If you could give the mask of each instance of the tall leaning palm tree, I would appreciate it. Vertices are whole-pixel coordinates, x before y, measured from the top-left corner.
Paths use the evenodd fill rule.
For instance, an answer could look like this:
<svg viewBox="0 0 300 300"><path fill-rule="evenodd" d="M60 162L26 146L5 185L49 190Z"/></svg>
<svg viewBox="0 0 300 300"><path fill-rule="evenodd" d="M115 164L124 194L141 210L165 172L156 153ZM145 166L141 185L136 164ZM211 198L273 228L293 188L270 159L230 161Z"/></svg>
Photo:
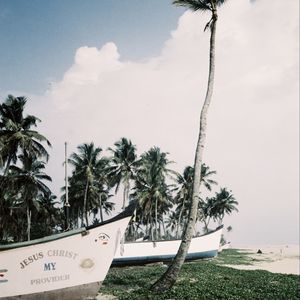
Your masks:
<svg viewBox="0 0 300 300"><path fill-rule="evenodd" d="M214 83L215 67L215 48L216 28L218 17L217 8L227 0L174 0L173 4L180 6L183 6L194 11L211 12L211 18L205 27L205 30L210 29L210 42L209 65L209 69L208 82L205 100L203 104L200 116L200 126L197 145L195 154L194 167L194 177L192 199L190 206L188 222L182 237L182 241L177 254L173 262L162 276L152 287L153 290L157 292L168 289L173 286L177 279L182 266L185 260L190 244L197 217L197 212L199 199L201 178L201 167L203 159L203 153L205 142L208 110L212 97Z"/></svg>

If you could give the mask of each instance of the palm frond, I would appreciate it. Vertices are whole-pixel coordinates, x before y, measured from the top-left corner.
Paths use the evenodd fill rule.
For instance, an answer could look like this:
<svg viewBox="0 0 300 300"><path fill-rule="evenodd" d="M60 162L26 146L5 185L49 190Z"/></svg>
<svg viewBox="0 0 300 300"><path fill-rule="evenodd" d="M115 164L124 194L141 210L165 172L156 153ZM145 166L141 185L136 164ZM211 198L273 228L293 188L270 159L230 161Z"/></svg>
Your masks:
<svg viewBox="0 0 300 300"><path fill-rule="evenodd" d="M193 11L203 11L203 12L207 11L211 11L216 7L218 7L224 4L227 0L173 0L173 4L177 6L180 6L185 7L192 10Z"/></svg>
<svg viewBox="0 0 300 300"><path fill-rule="evenodd" d="M211 11L212 9L211 4L209 0L174 0L173 3L174 5L181 6L185 7L194 11L207 11L207 10Z"/></svg>

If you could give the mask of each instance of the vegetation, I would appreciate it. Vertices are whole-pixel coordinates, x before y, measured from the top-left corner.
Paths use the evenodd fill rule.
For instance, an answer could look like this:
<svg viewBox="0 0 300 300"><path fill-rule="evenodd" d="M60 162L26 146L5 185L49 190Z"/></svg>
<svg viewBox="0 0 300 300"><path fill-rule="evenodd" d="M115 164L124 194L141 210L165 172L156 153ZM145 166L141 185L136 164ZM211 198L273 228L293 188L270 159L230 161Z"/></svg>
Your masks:
<svg viewBox="0 0 300 300"><path fill-rule="evenodd" d="M99 158L102 151L101 147L95 147L93 143L89 144L82 144L77 147L79 153L72 153L68 161L73 167L73 171L71 176L69 179L69 190L72 220L74 225L72 225L78 227L78 219L80 218L81 222L81 226L89 226L89 214L91 211L94 215L94 221L96 218L98 210L100 214L100 221L103 221L103 216L102 212L103 208L109 214L113 208L114 204L108 201L109 197L109 193L105 171L108 164L108 159L104 158L105 157Z"/></svg>
<svg viewBox="0 0 300 300"><path fill-rule="evenodd" d="M32 222L32 218L34 221L34 227L46 229L44 233L49 233L51 224L48 206L51 202L47 201L51 196L51 192L44 181L51 181L51 178L43 172L46 163L49 157L48 153L43 143L46 143L48 147L51 145L47 138L31 128L37 126L38 118L32 115L24 116L24 110L27 101L25 97L16 97L9 95L5 101L0 105L0 201L0 240L4 242L10 241L17 241L30 240L31 236ZM59 218L56 218L57 222L51 230L54 231L59 224ZM43 220L48 220L47 225ZM56 217L60 214L56 212ZM25 232L23 228L27 228Z"/></svg>
<svg viewBox="0 0 300 300"><path fill-rule="evenodd" d="M158 265L141 267L115 268L111 268L100 291L105 294L112 294L118 297L118 299L155 299L198 300L207 299L211 300L218 299L231 300L252 299L262 300L269 299L299 299L300 294L299 281L299 275L290 275L276 274L260 270L255 271L239 270L233 269L219 264L232 264L232 262L242 264L246 263L251 264L251 258L249 258L248 253L230 249L231 250L223 250L216 260L206 261L202 260L184 264L177 282L171 290L167 290L159 294L148 291L151 285L165 270L165 266Z"/></svg>
<svg viewBox="0 0 300 300"><path fill-rule="evenodd" d="M219 265L253 265L253 262L258 260L253 258L250 256L254 254L245 250L231 249L227 249L222 251L220 255L214 260L214 264L215 263ZM262 261L268 261L260 256L259 260Z"/></svg>
<svg viewBox="0 0 300 300"><path fill-rule="evenodd" d="M168 153L162 151L159 147L155 146L138 156L136 146L128 139L123 137L114 144L114 148L108 148L108 156L103 155L104 151L93 143L87 143L79 145L76 152L71 153L67 163L72 167L72 172L68 179L68 189L70 206L69 211L70 229L98 223L104 220L104 214L110 215L115 207L112 197L123 186L123 207L130 201L135 200L138 204L135 218L131 221L126 233L126 238L131 241L141 237L148 237L153 240L180 238L188 220L188 210L192 195L194 170L191 166L186 167L181 175L170 168L173 162L169 160ZM45 136L32 129L40 120L33 115L24 116L27 100L23 97L15 97L10 94L0 106L0 237L1 243L22 241L40 237L61 231L65 228L64 213L63 205L65 201L65 188L62 188L63 194L60 200L53 194L47 184L51 179L45 171L49 156L47 149L51 145ZM230 214L236 210L237 203L231 193L225 188L221 188L220 192L200 203L198 208L197 217L198 222L203 222L206 231L211 219L216 222L222 222L225 214ZM217 183L213 178L216 172L211 170L208 165L202 164L201 171L201 183L209 193Z"/></svg>

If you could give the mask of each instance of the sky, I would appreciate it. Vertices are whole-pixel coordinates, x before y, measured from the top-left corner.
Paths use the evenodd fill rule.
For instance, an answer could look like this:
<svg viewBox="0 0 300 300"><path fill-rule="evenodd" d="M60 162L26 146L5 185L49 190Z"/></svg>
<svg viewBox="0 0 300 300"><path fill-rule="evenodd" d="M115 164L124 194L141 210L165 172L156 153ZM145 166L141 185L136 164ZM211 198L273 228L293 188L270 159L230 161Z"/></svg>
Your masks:
<svg viewBox="0 0 300 300"><path fill-rule="evenodd" d="M27 113L37 115L42 121L37 129L49 138L52 144L47 171L53 180L52 187L54 192L58 194L63 182L64 141L68 142L68 152L73 152L79 144L93 142L105 151L123 136L132 140L140 154L156 145L169 154L169 159L175 162L171 167L181 173L186 165L192 165L198 133L200 109L205 96L208 72L209 33L203 31L209 15L191 12L171 5L171 1L151 0L103 0L99 1L67 0L38 1L0 0L0 94L2 101L10 93L17 97L23 95L28 98ZM230 238L233 244L299 244L299 4L296 0L273 0L271 5L269 0L230 0L219 11L216 45L216 77L213 98L208 117L208 128L204 156L204 160L217 174L215 178L219 186L230 189L239 203L239 212L225 218L225 227L230 225L234 228Z"/></svg>

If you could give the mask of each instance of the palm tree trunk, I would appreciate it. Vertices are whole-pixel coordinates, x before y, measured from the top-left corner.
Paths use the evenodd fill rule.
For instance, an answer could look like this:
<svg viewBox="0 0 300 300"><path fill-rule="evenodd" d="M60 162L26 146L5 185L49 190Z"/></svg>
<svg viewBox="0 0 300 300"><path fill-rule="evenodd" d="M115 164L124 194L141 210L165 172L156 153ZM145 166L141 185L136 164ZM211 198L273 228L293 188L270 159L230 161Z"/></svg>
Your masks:
<svg viewBox="0 0 300 300"><path fill-rule="evenodd" d="M182 241L176 256L172 263L167 270L157 282L152 286L152 290L159 292L164 291L172 287L176 281L187 254L190 244L196 220L199 199L201 178L201 168L206 135L207 114L213 91L215 67L215 41L217 17L217 11L213 9L212 16L210 44L210 51L209 70L208 83L205 101L202 108L200 118L200 127L194 163L194 174L193 191L188 220L182 237Z"/></svg>
<svg viewBox="0 0 300 300"><path fill-rule="evenodd" d="M126 201L128 201L129 195L129 181L126 181L124 184L123 199L122 211L123 210L124 210L126 205Z"/></svg>
<svg viewBox="0 0 300 300"><path fill-rule="evenodd" d="M183 199L182 209L181 207L180 213L178 219L176 234L176 238L179 238L179 230L180 226L181 218L184 208L184 202L185 202Z"/></svg>
<svg viewBox="0 0 300 300"><path fill-rule="evenodd" d="M162 225L164 236L166 236L166 231L164 218L163 217L162 224Z"/></svg>
<svg viewBox="0 0 300 300"><path fill-rule="evenodd" d="M208 232L208 227L210 220L210 216L206 222L205 218L204 221L206 233Z"/></svg>
<svg viewBox="0 0 300 300"><path fill-rule="evenodd" d="M31 212L29 206L27 206L27 240L30 241L30 237L31 225Z"/></svg>
<svg viewBox="0 0 300 300"><path fill-rule="evenodd" d="M88 186L88 182L87 180L86 184L84 196L83 211L83 217L84 217L86 222L86 226L88 226L88 222L87 209L87 202Z"/></svg>
<svg viewBox="0 0 300 300"><path fill-rule="evenodd" d="M153 223L151 223L150 232L151 230L151 241L154 241L153 226Z"/></svg>
<svg viewBox="0 0 300 300"><path fill-rule="evenodd" d="M77 211L77 227L79 227L79 220L81 219L81 224L83 224L83 219L81 218L80 217L80 210L78 206Z"/></svg>
<svg viewBox="0 0 300 300"><path fill-rule="evenodd" d="M102 196L101 198L102 194L101 192L100 194L100 198L99 209L100 217L100 221L103 222L103 218L102 203Z"/></svg>
<svg viewBox="0 0 300 300"><path fill-rule="evenodd" d="M145 233L146 237L148 234L150 237L149 230L149 222L147 217L146 230L145 228Z"/></svg>
<svg viewBox="0 0 300 300"><path fill-rule="evenodd" d="M156 197L155 204L155 239L158 240L158 234L157 221L158 217L157 219L157 211L158 201Z"/></svg>

